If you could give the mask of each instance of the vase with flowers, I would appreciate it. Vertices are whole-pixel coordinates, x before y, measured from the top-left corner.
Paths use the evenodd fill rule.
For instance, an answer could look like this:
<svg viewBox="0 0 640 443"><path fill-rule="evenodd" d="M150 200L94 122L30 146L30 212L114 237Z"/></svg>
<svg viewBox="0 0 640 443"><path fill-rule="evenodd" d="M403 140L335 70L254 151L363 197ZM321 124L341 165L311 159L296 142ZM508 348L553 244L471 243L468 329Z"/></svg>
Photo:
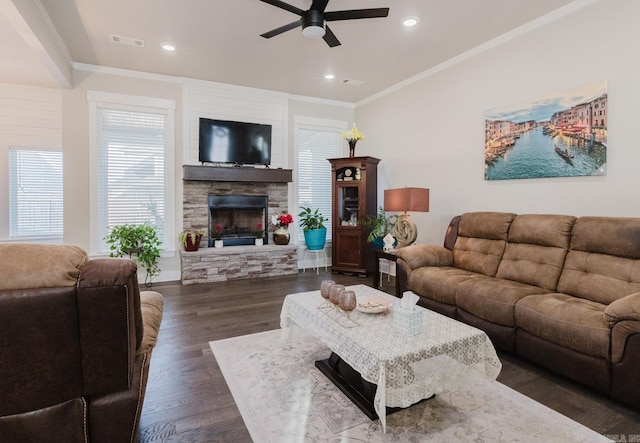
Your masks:
<svg viewBox="0 0 640 443"><path fill-rule="evenodd" d="M349 146L349 157L355 157L355 148L357 141L364 139L364 134L360 131L359 131L354 121L352 128L342 133L342 138L348 142Z"/></svg>
<svg viewBox="0 0 640 443"><path fill-rule="evenodd" d="M288 229L289 224L293 223L293 216L289 213L285 213L287 212L277 215L273 215L271 218L271 222L276 228L274 231L274 243L278 245L285 245L289 244L290 239L290 235Z"/></svg>
<svg viewBox="0 0 640 443"><path fill-rule="evenodd" d="M217 248L221 248L223 247L223 243L222 236L224 229L222 225L218 224L217 223L212 231L212 235L214 239L214 247Z"/></svg>
<svg viewBox="0 0 640 443"><path fill-rule="evenodd" d="M265 232L264 227L262 223L258 223L255 228L251 231L253 236L255 236L255 239L254 244L257 246L262 246L264 242L264 236Z"/></svg>

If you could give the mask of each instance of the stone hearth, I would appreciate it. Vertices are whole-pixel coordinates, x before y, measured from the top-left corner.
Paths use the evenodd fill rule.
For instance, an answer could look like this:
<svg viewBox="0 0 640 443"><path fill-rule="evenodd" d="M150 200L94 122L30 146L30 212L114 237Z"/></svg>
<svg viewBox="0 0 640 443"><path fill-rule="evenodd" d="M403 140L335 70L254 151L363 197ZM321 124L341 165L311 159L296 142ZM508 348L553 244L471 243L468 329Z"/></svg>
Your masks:
<svg viewBox="0 0 640 443"><path fill-rule="evenodd" d="M220 248L203 248L195 252L189 252L181 251L182 265L182 284L208 283L251 278L267 277L294 274L298 273L297 264L297 245L282 246L274 245L265 245L263 246L231 246Z"/></svg>

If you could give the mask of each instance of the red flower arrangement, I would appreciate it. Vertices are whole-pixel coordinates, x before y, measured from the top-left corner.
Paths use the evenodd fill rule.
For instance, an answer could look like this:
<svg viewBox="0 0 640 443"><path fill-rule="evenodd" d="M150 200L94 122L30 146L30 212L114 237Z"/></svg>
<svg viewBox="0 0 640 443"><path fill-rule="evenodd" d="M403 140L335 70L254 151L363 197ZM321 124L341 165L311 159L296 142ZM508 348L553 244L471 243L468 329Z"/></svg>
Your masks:
<svg viewBox="0 0 640 443"><path fill-rule="evenodd" d="M283 213L279 215L273 215L271 218L271 223L277 227L283 227L287 228L289 224L293 223L293 216L289 213Z"/></svg>

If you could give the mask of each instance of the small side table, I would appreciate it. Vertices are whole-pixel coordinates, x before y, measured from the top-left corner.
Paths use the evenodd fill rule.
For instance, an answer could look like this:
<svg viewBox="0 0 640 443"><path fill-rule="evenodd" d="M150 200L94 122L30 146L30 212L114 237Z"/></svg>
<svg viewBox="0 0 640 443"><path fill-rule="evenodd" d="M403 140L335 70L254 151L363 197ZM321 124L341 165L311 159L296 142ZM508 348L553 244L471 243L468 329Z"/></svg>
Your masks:
<svg viewBox="0 0 640 443"><path fill-rule="evenodd" d="M394 251L387 252L381 249L375 249L373 250L375 257L374 263L373 286L375 289L379 289L381 285L380 282L380 259L385 259L396 263L397 257L396 252ZM396 277L396 285L395 292L397 297L401 297L401 294L399 294L398 280Z"/></svg>
<svg viewBox="0 0 640 443"><path fill-rule="evenodd" d="M328 260L324 248L319 250L312 250L306 249L303 260L303 263L306 264L307 254L315 254L315 269L317 274L319 274L320 262L319 258L321 254L324 261L325 272L329 271L328 270L328 264L327 266ZM303 268L303 272L306 272L306 268L307 267Z"/></svg>

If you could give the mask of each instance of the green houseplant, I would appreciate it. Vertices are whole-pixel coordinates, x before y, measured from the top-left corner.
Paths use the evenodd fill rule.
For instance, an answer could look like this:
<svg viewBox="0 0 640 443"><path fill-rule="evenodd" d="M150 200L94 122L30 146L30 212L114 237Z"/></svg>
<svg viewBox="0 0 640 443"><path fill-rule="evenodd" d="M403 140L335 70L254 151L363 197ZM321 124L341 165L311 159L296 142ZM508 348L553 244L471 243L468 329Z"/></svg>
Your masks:
<svg viewBox="0 0 640 443"><path fill-rule="evenodd" d="M362 222L363 225L371 229L368 235L367 240L368 243L373 243L376 249L382 249L383 245L383 238L392 231L398 219L398 215L387 215L381 206L375 216L367 216Z"/></svg>
<svg viewBox="0 0 640 443"><path fill-rule="evenodd" d="M303 229L306 245L309 250L321 250L324 248L326 241L326 228L323 222L327 220L319 211L319 209L312 210L310 207L300 207L301 210L299 214L299 224Z"/></svg>
<svg viewBox="0 0 640 443"><path fill-rule="evenodd" d="M255 237L254 242L255 246L261 246L264 244L264 240L265 232L264 226L262 223L258 223L255 228L251 230L252 235Z"/></svg>
<svg viewBox="0 0 640 443"><path fill-rule="evenodd" d="M185 251L197 251L199 248L199 244L201 239L205 233L204 231L193 231L185 230L179 234L178 238L179 242L183 247Z"/></svg>
<svg viewBox="0 0 640 443"><path fill-rule="evenodd" d="M139 265L146 270L145 285L150 287L153 277L160 273L160 269L158 263L160 256L160 246L162 243L159 238L155 227L146 223L141 225L131 224L117 225L112 228L109 235L104 238L110 249L110 257L122 257L127 256L133 259L134 256Z"/></svg>

